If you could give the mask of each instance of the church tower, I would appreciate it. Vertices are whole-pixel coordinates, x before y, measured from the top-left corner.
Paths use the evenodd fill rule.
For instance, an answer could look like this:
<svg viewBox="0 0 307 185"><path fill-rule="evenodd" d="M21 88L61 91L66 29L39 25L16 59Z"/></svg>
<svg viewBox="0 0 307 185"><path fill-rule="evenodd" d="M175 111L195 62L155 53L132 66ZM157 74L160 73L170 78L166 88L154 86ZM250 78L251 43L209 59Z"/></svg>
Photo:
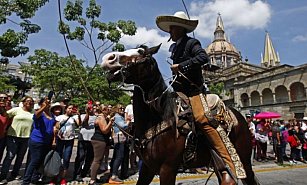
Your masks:
<svg viewBox="0 0 307 185"><path fill-rule="evenodd" d="M270 68L271 67L278 66L280 65L280 61L278 52L276 53L271 40L268 32L266 31L265 41L264 46L264 54L261 53L261 66L264 67Z"/></svg>
<svg viewBox="0 0 307 185"><path fill-rule="evenodd" d="M205 49L210 59L211 64L219 66L221 68L226 68L231 66L241 61L241 56L240 54L234 46L234 45L230 43L230 41L226 39L226 37L225 33L222 19L221 14L218 14L217 20L216 23L216 28L214 34L214 39L212 43Z"/></svg>

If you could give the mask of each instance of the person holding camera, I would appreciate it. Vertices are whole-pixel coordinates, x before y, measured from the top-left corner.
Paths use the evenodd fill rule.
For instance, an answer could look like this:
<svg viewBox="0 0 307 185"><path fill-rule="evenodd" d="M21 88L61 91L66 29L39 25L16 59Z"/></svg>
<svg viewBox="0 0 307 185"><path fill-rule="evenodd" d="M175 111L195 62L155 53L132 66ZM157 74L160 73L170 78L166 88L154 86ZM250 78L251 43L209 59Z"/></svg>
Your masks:
<svg viewBox="0 0 307 185"><path fill-rule="evenodd" d="M56 150L59 154L63 160L62 169L60 175L60 184L62 185L66 185L67 183L66 178L66 174L68 170L72 153L74 143L74 139L76 134L75 132L75 128L80 125L81 121L80 114L77 108L72 104L68 104L65 108L65 112L64 114L57 117L56 116L57 123L58 121L57 127L58 133L57 131L56 142ZM56 183L52 181L50 184L54 184Z"/></svg>
<svg viewBox="0 0 307 185"><path fill-rule="evenodd" d="M79 182L83 182L83 178L86 176L90 169L91 164L94 156L93 149L93 147L91 143L91 138L94 134L95 130L95 122L97 118L98 117L94 114L96 113L97 106L90 103L89 102L86 106L85 110L86 114L82 114L81 117L82 124L78 135L77 154L75 159L75 163L73 175L73 180L75 180Z"/></svg>
<svg viewBox="0 0 307 185"><path fill-rule="evenodd" d="M39 103L40 108L34 113L33 118L33 128L30 136L29 145L29 151L31 160L26 170L23 180L23 185L27 185L31 183L32 175L33 177L34 172L38 170L48 152L51 150L54 133L54 127L56 123L55 116L51 113L50 108L50 101L46 98L42 98ZM37 178L33 180L38 180Z"/></svg>

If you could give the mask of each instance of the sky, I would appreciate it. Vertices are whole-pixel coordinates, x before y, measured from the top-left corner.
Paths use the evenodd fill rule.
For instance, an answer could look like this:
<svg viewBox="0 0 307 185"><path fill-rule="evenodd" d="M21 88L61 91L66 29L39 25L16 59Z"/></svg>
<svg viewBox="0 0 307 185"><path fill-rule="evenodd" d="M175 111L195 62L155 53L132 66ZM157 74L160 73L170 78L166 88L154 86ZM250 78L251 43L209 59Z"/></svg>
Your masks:
<svg viewBox="0 0 307 185"><path fill-rule="evenodd" d="M249 62L256 65L260 65L261 58L260 57L263 52L265 35L266 31L269 33L275 49L279 53L281 64L287 64L295 66L307 63L307 1L303 0L268 0L264 1L258 0L184 0L186 7L191 19L198 19L199 23L194 33L195 38L201 41L202 47L206 47L213 41L218 13L221 14L224 25L226 36L230 41L241 53L243 59L248 58ZM136 35L123 37L120 41L129 49L141 44L145 44L149 46L154 46L162 43L161 49L155 56L158 62L161 71L165 78L170 78L170 72L169 65L166 61L170 54L168 51L171 42L167 42L169 34L158 29L155 22L156 17L160 15L172 15L178 11L186 11L181 0L96 0L96 2L102 6L102 13L99 20L105 22L123 20L131 20L135 22L137 26L137 31ZM33 55L35 49L45 48L45 49L56 52L63 56L67 56L67 53L62 35L57 32L57 25L59 20L57 0L49 0L51 1L38 11L36 15L31 21L41 26L42 30L37 34L30 35L29 39L26 44L30 48L30 52L26 56L14 58L13 63L26 60L29 55ZM87 60L90 66L94 64L92 53L91 53L77 42L68 42L71 53L82 59ZM66 0L61 0L61 6L64 7ZM84 5L87 5L88 1L84 0ZM0 29L3 29L0 24Z"/></svg>

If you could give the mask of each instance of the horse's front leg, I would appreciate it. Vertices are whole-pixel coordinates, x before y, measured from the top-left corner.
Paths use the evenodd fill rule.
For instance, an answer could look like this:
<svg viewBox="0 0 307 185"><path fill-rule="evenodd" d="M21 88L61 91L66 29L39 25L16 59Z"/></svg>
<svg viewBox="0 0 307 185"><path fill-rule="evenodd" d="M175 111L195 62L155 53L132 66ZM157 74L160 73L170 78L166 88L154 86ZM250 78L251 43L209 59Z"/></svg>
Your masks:
<svg viewBox="0 0 307 185"><path fill-rule="evenodd" d="M141 168L139 172L139 177L137 182L136 185L149 185L152 181L154 177L155 173L149 168L148 169L148 165L147 167L143 161L141 167Z"/></svg>
<svg viewBox="0 0 307 185"><path fill-rule="evenodd" d="M177 172L177 168L175 168L174 164L173 166L167 165L162 165L160 169L160 174L159 172L160 178L160 185L175 185Z"/></svg>

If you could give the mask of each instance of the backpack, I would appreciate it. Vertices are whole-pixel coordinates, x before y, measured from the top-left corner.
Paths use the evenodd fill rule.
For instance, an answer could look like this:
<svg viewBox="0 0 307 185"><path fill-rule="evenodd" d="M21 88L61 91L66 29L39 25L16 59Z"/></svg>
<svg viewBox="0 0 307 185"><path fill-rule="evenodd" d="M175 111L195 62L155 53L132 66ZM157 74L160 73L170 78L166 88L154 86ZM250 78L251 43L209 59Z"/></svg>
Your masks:
<svg viewBox="0 0 307 185"><path fill-rule="evenodd" d="M44 160L43 172L44 176L50 177L54 177L58 175L60 171L61 163L61 158L58 153L54 150L51 150L46 156Z"/></svg>

